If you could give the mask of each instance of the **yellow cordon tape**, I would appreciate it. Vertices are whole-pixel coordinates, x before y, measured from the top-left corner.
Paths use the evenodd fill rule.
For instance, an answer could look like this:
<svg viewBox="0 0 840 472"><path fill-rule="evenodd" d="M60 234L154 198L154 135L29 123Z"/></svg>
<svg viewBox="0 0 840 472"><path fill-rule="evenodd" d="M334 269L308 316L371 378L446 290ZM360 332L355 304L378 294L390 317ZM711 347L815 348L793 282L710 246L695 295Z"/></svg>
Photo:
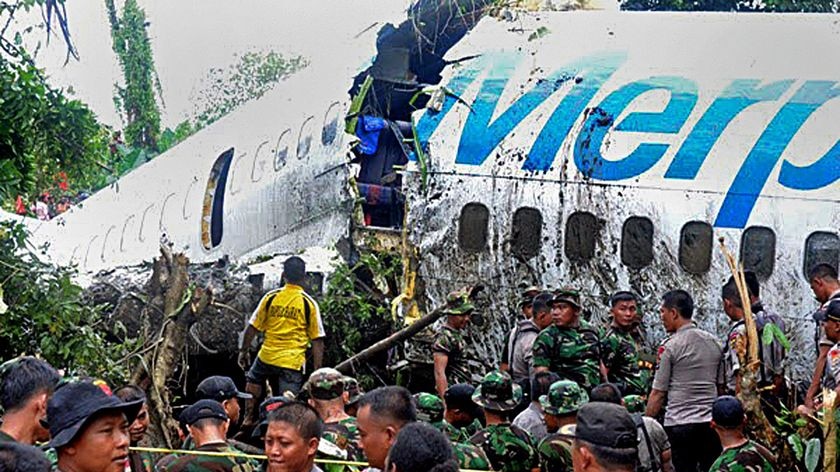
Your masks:
<svg viewBox="0 0 840 472"><path fill-rule="evenodd" d="M195 455L200 456L227 457L234 457L264 460L268 459L266 455L261 455L241 453L221 452L206 451L186 450L162 448L142 447L130 447L129 451L169 454ZM370 466L365 462L359 462L324 459L315 459L315 463L366 467ZM489 472L487 471L468 469L459 469L463 472Z"/></svg>

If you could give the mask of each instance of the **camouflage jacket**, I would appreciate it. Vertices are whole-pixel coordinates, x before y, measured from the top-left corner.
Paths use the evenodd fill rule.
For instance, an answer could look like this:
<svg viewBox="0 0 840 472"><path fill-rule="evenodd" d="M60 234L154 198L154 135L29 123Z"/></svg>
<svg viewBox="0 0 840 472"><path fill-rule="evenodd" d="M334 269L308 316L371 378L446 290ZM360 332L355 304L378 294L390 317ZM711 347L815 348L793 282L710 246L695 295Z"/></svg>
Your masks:
<svg viewBox="0 0 840 472"><path fill-rule="evenodd" d="M158 470L165 472L253 472L258 470L259 466L247 458L235 457L218 456L184 455L167 464ZM209 444L193 449L196 451L217 452L235 454L242 454L227 444L217 443L219 444Z"/></svg>
<svg viewBox="0 0 840 472"><path fill-rule="evenodd" d="M364 461L365 457L361 448L357 423L355 417L349 417L337 422L331 422L325 424L324 432L322 438L334 444L341 449L347 451L347 461Z"/></svg>
<svg viewBox="0 0 840 472"><path fill-rule="evenodd" d="M443 324L439 329L435 337L432 347L433 353L441 353L446 355L448 359L446 369L447 380L449 384L462 383L473 383L472 375L467 360L465 352L466 346L466 342L462 332Z"/></svg>
<svg viewBox="0 0 840 472"><path fill-rule="evenodd" d="M452 447L461 469L480 470L493 470L490 464L490 462L483 450L478 446L468 443L460 443L453 442Z"/></svg>
<svg viewBox="0 0 840 472"><path fill-rule="evenodd" d="M579 327L575 328L552 325L541 332L534 343L533 352L533 367L545 367L565 379L574 381L587 391L601 383L600 368L601 352L601 345L598 332L582 319Z"/></svg>
<svg viewBox="0 0 840 472"><path fill-rule="evenodd" d="M573 469L571 455L573 440L567 436L563 436L556 433L552 433L545 437L539 444L537 448L539 457L539 463L541 472L571 472Z"/></svg>
<svg viewBox="0 0 840 472"><path fill-rule="evenodd" d="M719 458L715 461L710 469L710 472L773 472L774 468L771 460L773 460L772 454L763 447L750 440L741 446L725 449Z"/></svg>
<svg viewBox="0 0 840 472"><path fill-rule="evenodd" d="M520 428L504 423L505 424L489 425L470 438L471 443L482 448L494 470L502 472L521 472L528 471L538 466L537 456L530 435Z"/></svg>
<svg viewBox="0 0 840 472"><path fill-rule="evenodd" d="M130 451L128 459L131 472L155 472L155 458L152 453L146 452Z"/></svg>
<svg viewBox="0 0 840 472"><path fill-rule="evenodd" d="M454 427L449 423L444 420L439 422L429 423L434 427L446 435L449 440L453 443L468 442L471 435L467 433L464 429Z"/></svg>
<svg viewBox="0 0 840 472"><path fill-rule="evenodd" d="M624 331L614 326L609 326L604 332L601 339L601 356L608 373L609 381L618 385L624 395L646 395L650 390L655 357L647 350L642 333L638 328L628 331Z"/></svg>

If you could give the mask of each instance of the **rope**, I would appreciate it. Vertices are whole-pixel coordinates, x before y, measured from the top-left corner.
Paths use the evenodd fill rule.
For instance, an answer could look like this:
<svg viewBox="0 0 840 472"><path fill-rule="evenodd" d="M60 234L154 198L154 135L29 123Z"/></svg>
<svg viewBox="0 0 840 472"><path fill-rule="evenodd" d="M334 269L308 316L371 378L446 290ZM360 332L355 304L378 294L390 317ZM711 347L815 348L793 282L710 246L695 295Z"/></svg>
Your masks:
<svg viewBox="0 0 840 472"><path fill-rule="evenodd" d="M147 447L129 447L130 451L169 454L204 456L221 457L248 458L246 459L268 460L266 455L249 454L238 452L226 452L204 451L176 449ZM364 467L368 467L368 463L364 462L348 461L316 458L315 463ZM460 469L461 472L488 472L472 469Z"/></svg>

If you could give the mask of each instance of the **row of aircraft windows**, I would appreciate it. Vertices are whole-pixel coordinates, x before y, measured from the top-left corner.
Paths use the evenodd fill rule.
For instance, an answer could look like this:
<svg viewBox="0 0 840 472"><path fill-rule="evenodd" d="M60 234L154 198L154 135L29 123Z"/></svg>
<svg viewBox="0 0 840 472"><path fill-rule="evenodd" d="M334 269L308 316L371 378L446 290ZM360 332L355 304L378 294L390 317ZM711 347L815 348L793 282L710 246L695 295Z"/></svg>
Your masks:
<svg viewBox="0 0 840 472"><path fill-rule="evenodd" d="M693 274L704 274L710 270L713 247L713 228L708 222L692 221L685 224L680 231L678 258L680 266L686 271ZM631 269L642 269L653 262L654 224L648 217L633 216L625 220L622 228L620 254L622 263ZM762 279L768 278L774 270L776 251L776 235L770 227L754 226L744 230L741 237L740 256L746 269L754 271ZM574 212L568 217L565 228L564 252L569 261L584 262L595 257L596 243L603 225L596 216L588 212ZM539 254L542 241L542 215L538 209L525 207L514 212L512 224L511 251L527 260ZM461 211L458 232L459 247L466 252L479 253L486 248L488 237L489 209L481 203L468 203ZM840 261L840 237L835 233L819 231L810 234L805 242L803 268L805 273L816 264L828 263L836 267Z"/></svg>

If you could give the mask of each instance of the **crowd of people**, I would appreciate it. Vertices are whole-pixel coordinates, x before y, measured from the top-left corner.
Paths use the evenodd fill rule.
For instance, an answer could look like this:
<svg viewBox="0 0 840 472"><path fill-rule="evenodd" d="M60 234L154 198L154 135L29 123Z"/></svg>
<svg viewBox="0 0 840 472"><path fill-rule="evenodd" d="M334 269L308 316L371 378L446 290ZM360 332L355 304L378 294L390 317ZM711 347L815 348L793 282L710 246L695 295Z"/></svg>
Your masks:
<svg viewBox="0 0 840 472"><path fill-rule="evenodd" d="M150 411L144 388L128 384L113 391L104 382L90 379L63 379L53 367L36 357L20 357L0 365L0 404L4 415L0 430L0 470L83 472L171 472L194 471L347 472L374 469L390 472L453 472L459 469L512 472L561 471L775 471L775 455L744 433L748 417L738 396L742 388L758 388L766 412L776 411L785 400L784 349L772 341L761 346L758 385L744 383L744 306L732 279L720 289L723 307L733 324L723 343L691 322L694 311L692 296L683 290L668 291L661 297L660 318L669 336L653 348L639 324L636 295L625 290L611 297L610 325L596 328L580 318L580 294L568 288L549 292L530 286L522 291L521 316L510 333L500 365L472 381L475 372L465 367L468 350L464 333L475 307L465 293L452 293L433 346L435 381L426 392L413 393L401 386L384 386L362 393L358 381L322 364L324 330L317 302L304 291L305 263L295 256L284 263L284 287L264 296L246 325L239 360L248 380L243 392L230 377L214 375L201 381L194 391L195 402L178 412L178 437L160 430L155 436L177 445L174 449L148 449L150 417L160 418L162 412ZM840 286L835 268L820 264L810 272L811 286L821 305L815 316L820 326L819 355L814 382L800 409L805 412L819 406L819 386L835 388L840 376ZM783 320L762 306L757 277L745 275L756 325L776 324L783 331ZM257 332L265 334L253 363L250 355ZM303 373L308 349L316 369L307 378Z"/></svg>

